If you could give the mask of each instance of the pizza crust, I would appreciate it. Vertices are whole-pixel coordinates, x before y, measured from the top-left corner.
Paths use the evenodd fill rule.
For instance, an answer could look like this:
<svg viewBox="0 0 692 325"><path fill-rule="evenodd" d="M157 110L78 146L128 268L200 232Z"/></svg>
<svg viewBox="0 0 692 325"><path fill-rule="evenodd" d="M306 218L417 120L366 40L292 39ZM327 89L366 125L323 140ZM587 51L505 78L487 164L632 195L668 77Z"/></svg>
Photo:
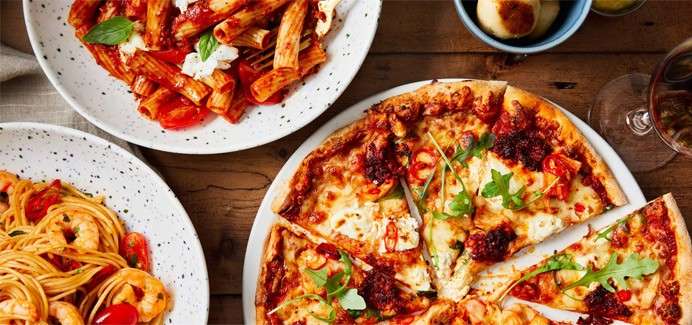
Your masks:
<svg viewBox="0 0 692 325"><path fill-rule="evenodd" d="M278 251L279 243L282 239L281 237L282 227L276 223L272 228L265 242L264 249L264 253L261 259L261 268L257 282L257 287L255 295L256 323L259 324L263 324L267 322L266 313L268 312L265 307L265 302L269 293L266 290L265 285L265 281L268 275L268 271L267 267L269 262L273 260L280 252Z"/></svg>
<svg viewBox="0 0 692 325"><path fill-rule="evenodd" d="M569 146L574 145L579 145L584 147L584 155L592 167L594 174L599 176L605 188L612 203L616 206L620 206L627 203L627 198L620 188L610 169L590 143L581 132L558 107L547 100L541 97L524 90L512 86L508 86L505 92L505 103L517 100L522 106L532 108L537 110L537 115L547 120L557 122L560 129L560 133L559 137ZM507 109L511 110L513 105L505 105Z"/></svg>
<svg viewBox="0 0 692 325"><path fill-rule="evenodd" d="M677 268L675 272L676 277L680 285L680 296L678 302L682 311L682 316L680 320L680 324L692 324L692 288L692 252L692 245L684 218L680 212L672 193L669 193L662 196L668 210L668 216L675 233L677 248Z"/></svg>

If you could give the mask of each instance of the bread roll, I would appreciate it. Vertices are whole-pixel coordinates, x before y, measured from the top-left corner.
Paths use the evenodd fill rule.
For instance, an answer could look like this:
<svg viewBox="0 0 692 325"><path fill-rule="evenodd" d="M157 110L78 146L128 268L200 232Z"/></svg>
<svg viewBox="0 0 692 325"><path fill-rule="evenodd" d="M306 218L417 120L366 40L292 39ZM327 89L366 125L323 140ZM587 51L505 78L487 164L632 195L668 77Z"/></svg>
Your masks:
<svg viewBox="0 0 692 325"><path fill-rule="evenodd" d="M559 12L560 8L559 0L542 0L541 5L541 9L540 13L538 17L538 21L534 29L527 37L531 39L536 39L542 37L548 30L555 20Z"/></svg>

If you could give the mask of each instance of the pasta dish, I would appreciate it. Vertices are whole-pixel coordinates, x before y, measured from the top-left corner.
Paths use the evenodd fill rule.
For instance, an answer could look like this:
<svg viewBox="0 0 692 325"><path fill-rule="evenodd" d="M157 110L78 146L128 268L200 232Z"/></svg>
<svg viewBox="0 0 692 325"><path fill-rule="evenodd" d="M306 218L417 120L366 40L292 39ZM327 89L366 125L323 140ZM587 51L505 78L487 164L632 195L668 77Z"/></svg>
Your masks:
<svg viewBox="0 0 692 325"><path fill-rule="evenodd" d="M142 234L127 231L116 213L103 204L104 198L84 193L67 183L56 180L49 183L33 183L8 172L0 171L0 324L94 324L105 325L112 324L133 325L137 323L162 324L164 315L171 302L170 297L161 281L149 273L151 263L146 240Z"/></svg>
<svg viewBox="0 0 692 325"><path fill-rule="evenodd" d="M238 123L249 105L268 105L280 103L291 85L311 74L327 57L321 41L330 29L335 7L341 0L77 0L72 3L67 22L75 28L77 37L98 63L114 77L123 81L138 100L138 111L146 118L157 121L165 129L179 129L202 123L210 111L233 123Z"/></svg>

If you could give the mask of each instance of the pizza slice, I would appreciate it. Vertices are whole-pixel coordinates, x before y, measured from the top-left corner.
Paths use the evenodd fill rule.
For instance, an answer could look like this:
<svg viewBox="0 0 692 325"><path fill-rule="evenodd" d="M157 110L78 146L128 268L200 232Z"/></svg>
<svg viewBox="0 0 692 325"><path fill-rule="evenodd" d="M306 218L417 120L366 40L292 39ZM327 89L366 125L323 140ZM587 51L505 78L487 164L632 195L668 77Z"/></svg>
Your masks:
<svg viewBox="0 0 692 325"><path fill-rule="evenodd" d="M359 266L347 253L328 243L317 244L277 223L272 229L265 247L255 300L257 324L315 324L324 322L341 324L366 323L373 323L386 319L395 319L400 315L421 312L427 309L430 303L428 298L409 292L389 274L368 266Z"/></svg>
<svg viewBox="0 0 692 325"><path fill-rule="evenodd" d="M283 193L276 200L273 208L282 218L316 236L322 238L351 255L384 272L390 273L414 291L428 291L432 290L430 277L422 252L419 236L420 222L411 215L399 179L401 167L395 158L396 150L391 133L380 120L374 117L360 120L332 135L303 160Z"/></svg>
<svg viewBox="0 0 692 325"><path fill-rule="evenodd" d="M692 275L692 254L689 234L684 221L671 194L667 194L650 202L643 208L598 231L592 231L579 241L537 265L527 269L512 288L509 294L518 298L550 306L555 308L589 314L589 318L580 320L581 324L606 324L614 319L636 324L690 324L692 320Z"/></svg>

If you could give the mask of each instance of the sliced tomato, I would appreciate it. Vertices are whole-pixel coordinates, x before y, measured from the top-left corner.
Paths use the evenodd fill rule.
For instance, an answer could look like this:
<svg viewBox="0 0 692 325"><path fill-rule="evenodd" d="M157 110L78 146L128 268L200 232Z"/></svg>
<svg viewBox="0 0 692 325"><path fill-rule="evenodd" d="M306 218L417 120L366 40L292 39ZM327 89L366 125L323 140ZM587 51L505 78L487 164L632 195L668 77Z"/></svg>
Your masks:
<svg viewBox="0 0 692 325"><path fill-rule="evenodd" d="M394 252L396 248L396 246L398 239L398 230L394 222L390 221L387 225L386 227L386 231L384 237L384 242L387 252Z"/></svg>
<svg viewBox="0 0 692 325"><path fill-rule="evenodd" d="M408 170L411 181L421 184L425 182L430 173L434 172L435 163L436 159L436 153L432 148L428 147L422 147L413 152L411 156L411 162Z"/></svg>
<svg viewBox="0 0 692 325"><path fill-rule="evenodd" d="M48 187L34 194L29 198L25 212L27 219L35 224L42 219L47 213L48 208L53 205L61 202L60 196L60 192L62 188L60 180L54 180Z"/></svg>
<svg viewBox="0 0 692 325"><path fill-rule="evenodd" d="M120 304L113 304L103 309L97 313L94 319L94 325L133 325L137 324L138 318L138 312L135 307L127 303L122 303Z"/></svg>
<svg viewBox="0 0 692 325"><path fill-rule="evenodd" d="M162 127L168 129L180 129L192 126L201 122L208 114L208 109L201 107L195 105L187 99L177 95L175 98L164 105L158 113L157 119Z"/></svg>
<svg viewBox="0 0 692 325"><path fill-rule="evenodd" d="M283 100L283 93L278 92L270 97L266 100L262 102L258 101L252 94L250 87L262 74L261 72L256 70L252 67L250 63L244 60L239 60L236 66L237 73L243 92L244 96L246 100L254 104L259 105L273 105L279 103Z"/></svg>
<svg viewBox="0 0 692 325"><path fill-rule="evenodd" d="M542 163L543 171L559 177L556 183L547 193L548 197L553 197L563 201L568 199L570 190L570 183L572 179L577 173L581 167L581 163L580 162L567 157L565 155L558 153L554 153L545 157Z"/></svg>
<svg viewBox="0 0 692 325"><path fill-rule="evenodd" d="M182 64L184 61L187 54L191 52L191 50L188 45L188 47L175 48L161 51L151 51L147 53L158 59L174 64Z"/></svg>
<svg viewBox="0 0 692 325"><path fill-rule="evenodd" d="M91 290L96 287L108 278L117 271L116 267L110 264L109 264L104 267L92 277L92 279L88 282L86 286L88 290Z"/></svg>
<svg viewBox="0 0 692 325"><path fill-rule="evenodd" d="M120 255L124 257L130 267L137 268L149 272L150 270L150 262L148 245L146 239L142 234L135 232L130 232L125 235L121 241L119 251Z"/></svg>
<svg viewBox="0 0 692 325"><path fill-rule="evenodd" d="M630 290L619 290L621 291L617 291L616 294L617 298L622 302L623 302L627 301L631 299L632 294Z"/></svg>

